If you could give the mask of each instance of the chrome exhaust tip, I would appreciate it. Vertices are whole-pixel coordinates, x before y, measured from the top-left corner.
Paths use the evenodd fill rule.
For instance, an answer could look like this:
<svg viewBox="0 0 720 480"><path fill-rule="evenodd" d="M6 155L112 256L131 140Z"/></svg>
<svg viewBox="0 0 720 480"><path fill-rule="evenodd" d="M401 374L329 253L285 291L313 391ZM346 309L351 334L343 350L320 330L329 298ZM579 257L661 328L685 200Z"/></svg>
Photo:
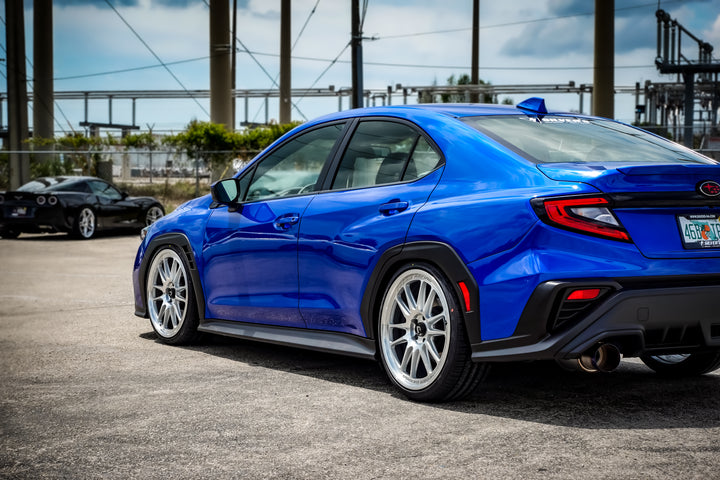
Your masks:
<svg viewBox="0 0 720 480"><path fill-rule="evenodd" d="M610 372L614 370L619 366L621 359L621 352L614 344L601 344L584 352L578 360L578 365L581 370L588 372Z"/></svg>

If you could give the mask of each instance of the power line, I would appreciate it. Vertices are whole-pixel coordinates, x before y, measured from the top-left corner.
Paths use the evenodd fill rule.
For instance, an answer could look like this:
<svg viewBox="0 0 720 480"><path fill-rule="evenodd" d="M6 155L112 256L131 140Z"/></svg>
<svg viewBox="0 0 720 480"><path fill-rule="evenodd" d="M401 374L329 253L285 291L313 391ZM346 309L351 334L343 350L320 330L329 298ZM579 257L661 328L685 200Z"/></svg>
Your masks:
<svg viewBox="0 0 720 480"><path fill-rule="evenodd" d="M303 34L310 20L315 13L320 0L317 0L315 4L312 8L306 19L291 48L291 52L294 51L295 47L299 41ZM298 111L303 118L307 119L297 106L295 102L291 102L293 107ZM255 121L260 113L263 107L259 107L254 116L252 121ZM279 76L279 71L273 79L273 84L277 84L276 83Z"/></svg>
<svg viewBox="0 0 720 480"><path fill-rule="evenodd" d="M590 11L564 15L511 22L488 25L481 25L479 29L488 29L497 28L530 24L577 17L594 15L594 11ZM460 27L458 28L448 29L424 32L420 32L404 34L377 36L370 38L370 40L378 40L413 37L447 33L452 33L468 31L472 30L472 27ZM615 12L634 9L645 8L656 5L653 3L646 3L632 6L615 8ZM666 0L666 3L677 3L683 0Z"/></svg>
<svg viewBox="0 0 720 480"><path fill-rule="evenodd" d="M325 74L334 64L338 62L339 57L345 52L350 45L350 42L348 42L335 58L317 78L312 84L300 98L297 103L298 103L304 98L308 91L310 91Z"/></svg>
<svg viewBox="0 0 720 480"><path fill-rule="evenodd" d="M134 67L109 71L84 74L60 77L55 77L54 81L77 79L116 74L159 68L165 66L176 65L210 59L208 55L203 57L197 57L188 59L169 62L162 64L149 65L140 67Z"/></svg>
<svg viewBox="0 0 720 480"><path fill-rule="evenodd" d="M53 104L57 109L68 124L69 128L74 134L75 132L68 118L65 114L58 101L53 98ZM63 133L63 135L67 133L61 124L53 114L53 121ZM25 59L27 64L29 65L30 69L34 71L34 65L26 54ZM26 76L25 82L31 86L31 89L34 89L34 85L32 79ZM6 48L1 44L0 47L7 57L7 52ZM43 103L42 107L49 112L50 108L48 105ZM0 21L6 26L6 22L4 17L0 17ZM3 74L3 77L7 79L7 75Z"/></svg>
<svg viewBox="0 0 720 480"><path fill-rule="evenodd" d="M110 0L104 0L123 22L146 48L175 80L183 90L189 93L188 89L185 86L180 80L172 71L167 64L164 63L161 59L147 43L129 23L125 19L113 5ZM209 113L199 101L194 97L192 97L195 102L208 117L210 117Z"/></svg>

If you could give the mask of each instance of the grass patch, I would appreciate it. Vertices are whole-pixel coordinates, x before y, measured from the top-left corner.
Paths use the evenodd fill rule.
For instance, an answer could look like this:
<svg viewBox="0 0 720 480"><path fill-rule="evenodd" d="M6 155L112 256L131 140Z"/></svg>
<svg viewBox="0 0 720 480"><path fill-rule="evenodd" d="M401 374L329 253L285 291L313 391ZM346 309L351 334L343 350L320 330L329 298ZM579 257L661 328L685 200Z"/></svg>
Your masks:
<svg viewBox="0 0 720 480"><path fill-rule="evenodd" d="M179 181L175 182L145 183L142 184L132 183L117 183L119 189L125 191L131 196L150 196L154 197L161 202L165 209L166 213L169 213L183 203L196 197L195 192L195 181ZM199 192L200 196L210 193L208 185L201 183Z"/></svg>

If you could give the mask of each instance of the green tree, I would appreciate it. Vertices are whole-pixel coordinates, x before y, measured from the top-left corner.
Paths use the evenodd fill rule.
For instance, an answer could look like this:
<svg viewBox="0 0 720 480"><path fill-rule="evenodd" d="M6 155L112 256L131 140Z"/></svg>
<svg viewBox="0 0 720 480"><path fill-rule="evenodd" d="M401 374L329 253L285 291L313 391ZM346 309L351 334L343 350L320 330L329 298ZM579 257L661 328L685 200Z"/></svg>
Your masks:
<svg viewBox="0 0 720 480"><path fill-rule="evenodd" d="M455 92L442 94L441 97L443 103L464 103L468 101L466 94L467 89L458 88ZM458 87L472 85L470 76L467 74L462 74L457 77L453 73L447 80L447 85L453 87L453 86ZM496 102L492 95L488 93L482 93L480 99L481 103L496 103ZM480 79L477 84L481 86L486 85L490 85L490 83Z"/></svg>

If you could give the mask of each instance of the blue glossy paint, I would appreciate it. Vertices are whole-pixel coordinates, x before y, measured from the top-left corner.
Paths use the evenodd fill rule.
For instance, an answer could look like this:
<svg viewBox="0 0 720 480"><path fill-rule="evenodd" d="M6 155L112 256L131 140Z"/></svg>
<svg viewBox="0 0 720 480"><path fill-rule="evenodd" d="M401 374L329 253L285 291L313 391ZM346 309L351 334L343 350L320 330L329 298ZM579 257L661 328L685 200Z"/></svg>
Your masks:
<svg viewBox="0 0 720 480"><path fill-rule="evenodd" d="M241 211L230 212L226 206L212 210L205 229L206 235L202 253L204 267L202 276L206 294L206 314L210 318L266 323L284 326L305 327L298 309L298 264L297 247L299 219L314 196L307 195L246 204Z"/></svg>
<svg viewBox="0 0 720 480"><path fill-rule="evenodd" d="M654 164L652 157L639 162L611 162L538 164L460 121L467 116L524 114L522 110L509 106L431 105L370 108L331 114L298 127L260 154L254 162L260 162L277 146L315 125L340 119L380 117L408 120L432 140L445 160L444 165L417 181L339 191L326 191L244 204L241 211L229 212L227 206L211 209L209 196L192 201L154 224L137 253L133 278L136 304L142 303L140 266L149 261L144 252L151 239L168 232L183 232L189 239L205 296L205 317L305 328L370 337L374 334L364 329L368 319L361 318L361 303L380 257L391 248L413 242L428 241L445 243L455 251L478 285L480 331L483 341L511 337L531 295L539 284L553 280L631 278L720 274L720 249L688 250L681 245L676 218L677 214L720 214L720 206L618 208L613 211L634 242L626 243L562 230L542 222L531 205L532 198L584 194L693 193L701 180L720 181L720 165ZM527 107L539 112L544 105L535 100ZM253 162L236 175L240 178L253 168Z"/></svg>

